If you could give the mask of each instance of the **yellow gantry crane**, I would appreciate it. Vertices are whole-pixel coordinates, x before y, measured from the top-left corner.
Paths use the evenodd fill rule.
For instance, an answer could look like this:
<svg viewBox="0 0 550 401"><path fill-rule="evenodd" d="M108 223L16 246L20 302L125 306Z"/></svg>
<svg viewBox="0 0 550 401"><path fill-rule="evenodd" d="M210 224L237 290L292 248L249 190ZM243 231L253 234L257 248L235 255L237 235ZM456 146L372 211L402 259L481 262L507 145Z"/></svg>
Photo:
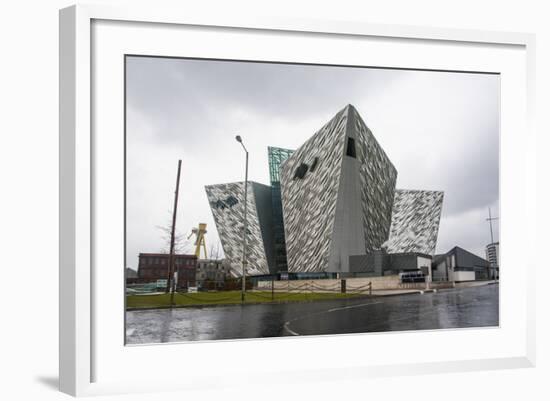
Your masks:
<svg viewBox="0 0 550 401"><path fill-rule="evenodd" d="M205 223L199 223L197 228L193 228L191 233L188 237L189 240L194 234L196 237L195 244L195 254L197 258L200 258L200 251L202 246L204 253L204 258L207 259L207 253L205 239L205 235L207 232Z"/></svg>

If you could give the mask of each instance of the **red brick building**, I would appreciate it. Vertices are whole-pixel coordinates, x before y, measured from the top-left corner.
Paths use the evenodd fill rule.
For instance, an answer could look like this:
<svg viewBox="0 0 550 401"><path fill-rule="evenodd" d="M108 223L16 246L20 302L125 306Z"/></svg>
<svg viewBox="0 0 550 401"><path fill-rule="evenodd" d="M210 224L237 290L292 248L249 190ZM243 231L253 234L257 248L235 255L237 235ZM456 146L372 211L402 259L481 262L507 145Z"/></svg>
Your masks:
<svg viewBox="0 0 550 401"><path fill-rule="evenodd" d="M168 273L170 254L153 253L139 253L138 277L141 282L155 282L156 280L168 278ZM195 255L177 254L174 257L174 269L178 272L177 288L187 288L191 286L196 286L197 257Z"/></svg>

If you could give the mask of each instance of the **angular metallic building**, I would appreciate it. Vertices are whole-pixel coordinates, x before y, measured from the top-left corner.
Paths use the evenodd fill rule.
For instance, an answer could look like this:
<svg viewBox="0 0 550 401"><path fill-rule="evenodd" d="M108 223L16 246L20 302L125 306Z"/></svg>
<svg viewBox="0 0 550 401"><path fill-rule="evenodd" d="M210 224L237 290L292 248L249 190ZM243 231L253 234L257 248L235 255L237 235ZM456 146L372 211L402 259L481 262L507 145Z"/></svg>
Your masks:
<svg viewBox="0 0 550 401"><path fill-rule="evenodd" d="M389 235L397 174L396 169L353 106L348 105L298 149L281 165L281 188L289 272L349 272L349 256L367 253L380 248Z"/></svg>
<svg viewBox="0 0 550 401"><path fill-rule="evenodd" d="M434 255L443 200L443 191L396 190L397 170L354 107L349 104L295 151L272 147L268 147L268 155L271 187L251 182L248 191L248 275L274 274L279 272L300 273L353 273L350 263L350 256L368 255L381 250L389 254L410 253ZM234 274L241 276L242 240L244 209L242 203L244 186L242 182L207 186L206 190L225 255L230 262Z"/></svg>
<svg viewBox="0 0 550 401"><path fill-rule="evenodd" d="M233 275L242 276L242 262L244 218L244 181L224 184L210 185L205 187L208 199L226 258L229 261ZM272 226L271 188L265 185L249 181L247 195L247 274L254 275L269 274L275 270L275 262L273 245Z"/></svg>
<svg viewBox="0 0 550 401"><path fill-rule="evenodd" d="M392 219L389 238L384 247L388 253L406 253L413 252L431 255L435 253L444 193L440 191L404 190L396 190L394 200Z"/></svg>

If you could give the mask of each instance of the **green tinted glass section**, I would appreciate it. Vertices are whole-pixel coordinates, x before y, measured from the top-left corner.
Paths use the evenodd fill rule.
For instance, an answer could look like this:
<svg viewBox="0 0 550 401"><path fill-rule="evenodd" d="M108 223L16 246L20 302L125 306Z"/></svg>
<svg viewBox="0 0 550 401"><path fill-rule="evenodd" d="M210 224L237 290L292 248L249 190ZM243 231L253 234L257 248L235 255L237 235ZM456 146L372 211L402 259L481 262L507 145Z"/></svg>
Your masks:
<svg viewBox="0 0 550 401"><path fill-rule="evenodd" d="M272 221L275 257L276 268L278 272L288 270L287 263L285 238L283 218L279 172L281 164L293 154L293 150L274 147L268 147L268 153L269 167L272 195Z"/></svg>
<svg viewBox="0 0 550 401"><path fill-rule="evenodd" d="M274 147L268 147L268 152L269 168L271 185L280 182L279 173L280 165L288 158L293 154L294 150L287 149Z"/></svg>

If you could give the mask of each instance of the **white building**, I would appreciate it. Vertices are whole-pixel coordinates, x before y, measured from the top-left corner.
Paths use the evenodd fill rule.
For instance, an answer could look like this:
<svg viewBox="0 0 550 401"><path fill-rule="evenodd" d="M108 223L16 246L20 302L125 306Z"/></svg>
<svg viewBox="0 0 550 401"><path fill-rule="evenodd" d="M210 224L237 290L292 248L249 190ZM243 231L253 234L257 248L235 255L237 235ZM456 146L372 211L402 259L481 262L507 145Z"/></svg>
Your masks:
<svg viewBox="0 0 550 401"><path fill-rule="evenodd" d="M231 278L231 267L229 262L225 260L207 259L200 259L197 261L196 280L198 287L205 287L208 282L214 289L223 287L226 280Z"/></svg>
<svg viewBox="0 0 550 401"><path fill-rule="evenodd" d="M490 262L491 274L493 278L498 278L499 264L499 242L495 242L487 245L486 248L486 259Z"/></svg>

